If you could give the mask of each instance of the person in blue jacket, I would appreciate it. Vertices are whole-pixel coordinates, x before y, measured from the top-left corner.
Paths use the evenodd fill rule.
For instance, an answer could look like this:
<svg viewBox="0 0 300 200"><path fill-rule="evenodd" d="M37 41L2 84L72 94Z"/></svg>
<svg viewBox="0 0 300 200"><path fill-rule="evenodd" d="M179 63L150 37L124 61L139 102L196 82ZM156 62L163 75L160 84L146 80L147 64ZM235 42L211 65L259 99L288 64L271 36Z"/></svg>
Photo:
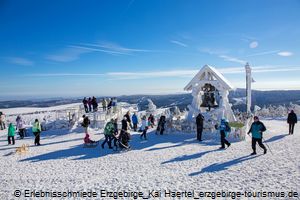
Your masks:
<svg viewBox="0 0 300 200"><path fill-rule="evenodd" d="M231 129L228 122L225 118L222 118L221 121L221 123L219 127L221 138L221 145L220 149L225 149L225 143L228 147L232 144L228 142L226 138L226 137L231 131Z"/></svg>
<svg viewBox="0 0 300 200"><path fill-rule="evenodd" d="M248 136L251 132L252 136L252 145L253 153L250 155L256 155L256 143L258 143L260 147L264 150L264 154L268 153L267 152L267 150L265 146L263 145L262 140L263 136L263 132L266 131L266 128L264 124L260 121L259 120L258 116L254 116L254 121L251 126L248 132Z"/></svg>
<svg viewBox="0 0 300 200"><path fill-rule="evenodd" d="M137 115L136 112L135 112L132 117L133 128L135 132L137 131L138 121Z"/></svg>

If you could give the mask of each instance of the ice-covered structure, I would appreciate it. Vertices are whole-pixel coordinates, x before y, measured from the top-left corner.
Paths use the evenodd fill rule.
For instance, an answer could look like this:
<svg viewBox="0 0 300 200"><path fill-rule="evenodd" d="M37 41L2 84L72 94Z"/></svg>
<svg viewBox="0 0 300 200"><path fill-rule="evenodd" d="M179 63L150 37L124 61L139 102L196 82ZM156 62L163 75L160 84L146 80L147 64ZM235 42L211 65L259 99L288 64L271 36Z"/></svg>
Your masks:
<svg viewBox="0 0 300 200"><path fill-rule="evenodd" d="M155 112L157 108L156 106L151 99L147 99L148 103L148 107L147 112L151 112L149 113L154 112Z"/></svg>
<svg viewBox="0 0 300 200"><path fill-rule="evenodd" d="M237 121L232 110L228 98L229 91L234 89L231 83L218 71L214 67L207 65L205 65L184 88L185 91L192 91L193 100L191 105L188 106L189 112L187 118L188 121L192 121L198 114L198 113L202 113L206 119L217 122L224 117L230 121Z"/></svg>

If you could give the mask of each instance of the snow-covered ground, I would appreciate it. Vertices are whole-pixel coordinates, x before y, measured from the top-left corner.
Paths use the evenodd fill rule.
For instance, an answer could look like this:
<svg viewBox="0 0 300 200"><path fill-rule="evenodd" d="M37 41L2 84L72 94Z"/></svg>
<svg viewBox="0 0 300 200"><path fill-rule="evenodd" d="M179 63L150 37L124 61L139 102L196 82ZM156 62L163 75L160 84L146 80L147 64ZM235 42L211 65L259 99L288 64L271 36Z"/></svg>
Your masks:
<svg viewBox="0 0 300 200"><path fill-rule="evenodd" d="M268 130L265 134L265 140L272 151L264 155L258 146L258 156L248 156L252 152L250 140L234 143L226 150L219 150L219 141L214 140L214 136L205 135L205 139L202 143L196 142L194 134L180 133L172 133L165 135L155 135L153 129L148 133L148 141L141 141L138 133L133 133L131 144L133 150L126 152L115 152L107 148L103 149L99 146L95 148L82 148L84 133L80 128L74 129L71 133L67 129L43 132L41 142L42 146L33 146L33 138L29 137L23 140L17 140L15 146L7 146L6 132L0 131L0 199L14 199L14 191L18 189L23 193L25 189L31 190L56 191L95 191L98 195L97 199L113 199L100 197L100 190L115 191L141 191L148 196L148 190L154 190L193 191L215 191L284 192L295 191L300 192L300 125L296 126L295 134L291 136L287 135L287 125L284 121L268 120L264 122ZM29 143L30 147L28 154L14 154L16 147ZM96 140L102 139L103 135L99 132L90 131L92 138ZM151 199L173 199L163 197ZM278 198L262 198L266 199L280 199Z"/></svg>
<svg viewBox="0 0 300 200"><path fill-rule="evenodd" d="M48 112L52 111L56 111L70 109L76 109L83 103L71 103L73 104L69 104L57 106L48 107L44 108L30 107L12 108L2 109L0 110L7 115L12 115L28 113Z"/></svg>

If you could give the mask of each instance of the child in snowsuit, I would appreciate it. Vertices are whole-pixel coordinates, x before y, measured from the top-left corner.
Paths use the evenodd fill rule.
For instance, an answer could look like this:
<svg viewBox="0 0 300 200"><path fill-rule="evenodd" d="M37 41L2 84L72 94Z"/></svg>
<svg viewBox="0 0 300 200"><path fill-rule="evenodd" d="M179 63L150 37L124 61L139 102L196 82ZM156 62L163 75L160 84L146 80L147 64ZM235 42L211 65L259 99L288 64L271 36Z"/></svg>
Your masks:
<svg viewBox="0 0 300 200"><path fill-rule="evenodd" d="M96 143L96 141L90 139L90 137L88 133L85 134L84 142L85 144L89 144Z"/></svg>
<svg viewBox="0 0 300 200"><path fill-rule="evenodd" d="M260 147L264 150L264 154L268 153L267 152L267 150L265 146L263 145L262 140L263 136L262 136L264 131L266 131L266 129L265 125L261 122L257 116L254 116L254 121L251 126L249 131L248 132L248 136L251 132L252 136L252 145L253 153L250 155L256 155L256 143L258 143Z"/></svg>
<svg viewBox="0 0 300 200"><path fill-rule="evenodd" d="M14 139L15 133L15 128L12 123L9 124L8 133L8 144L10 144L14 145L15 143L15 137Z"/></svg>

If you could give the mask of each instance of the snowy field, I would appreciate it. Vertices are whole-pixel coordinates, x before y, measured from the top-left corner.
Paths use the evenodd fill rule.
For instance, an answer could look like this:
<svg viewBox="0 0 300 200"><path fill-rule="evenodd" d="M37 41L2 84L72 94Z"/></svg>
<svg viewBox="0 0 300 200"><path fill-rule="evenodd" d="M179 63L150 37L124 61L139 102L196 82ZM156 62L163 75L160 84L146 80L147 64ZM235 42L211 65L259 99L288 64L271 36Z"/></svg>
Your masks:
<svg viewBox="0 0 300 200"><path fill-rule="evenodd" d="M196 142L194 134L170 133L166 135L155 135L153 129L148 133L148 141L141 141L138 133L133 133L131 144L133 150L126 152L115 152L107 148L101 149L100 145L95 148L83 148L83 130L79 128L70 133L67 129L63 130L42 132L41 146L33 146L33 137L28 137L23 140L16 140L16 146L7 145L6 132L0 131L0 199L57 199L61 198L26 198L22 196L18 198L14 196L15 190L20 190L24 196L24 190L37 191L56 191L60 192L69 191L92 191L97 192L98 197L93 199L114 199L100 197L100 189L114 192L123 190L127 191L144 192L144 196L148 196L148 190L162 191L167 190L182 192L187 191L206 192L218 191L263 192L288 192L293 191L300 192L300 125L296 126L295 134L291 136L287 135L288 126L285 121L267 120L264 122L268 130L265 134L265 139L272 152L263 155L261 150L258 146L258 156L249 156L252 151L250 140L232 143L231 147L225 150L219 150L219 141L206 134L202 143ZM25 154L15 154L15 148L23 144L30 144L29 152ZM97 140L102 140L103 136L100 132L91 131L91 138ZM287 197L281 198L246 198L239 199L288 199ZM149 199L179 199L161 196ZM182 199L193 199L184 196ZM216 198L220 199L233 199L231 198ZM204 199L213 199L211 196Z"/></svg>

